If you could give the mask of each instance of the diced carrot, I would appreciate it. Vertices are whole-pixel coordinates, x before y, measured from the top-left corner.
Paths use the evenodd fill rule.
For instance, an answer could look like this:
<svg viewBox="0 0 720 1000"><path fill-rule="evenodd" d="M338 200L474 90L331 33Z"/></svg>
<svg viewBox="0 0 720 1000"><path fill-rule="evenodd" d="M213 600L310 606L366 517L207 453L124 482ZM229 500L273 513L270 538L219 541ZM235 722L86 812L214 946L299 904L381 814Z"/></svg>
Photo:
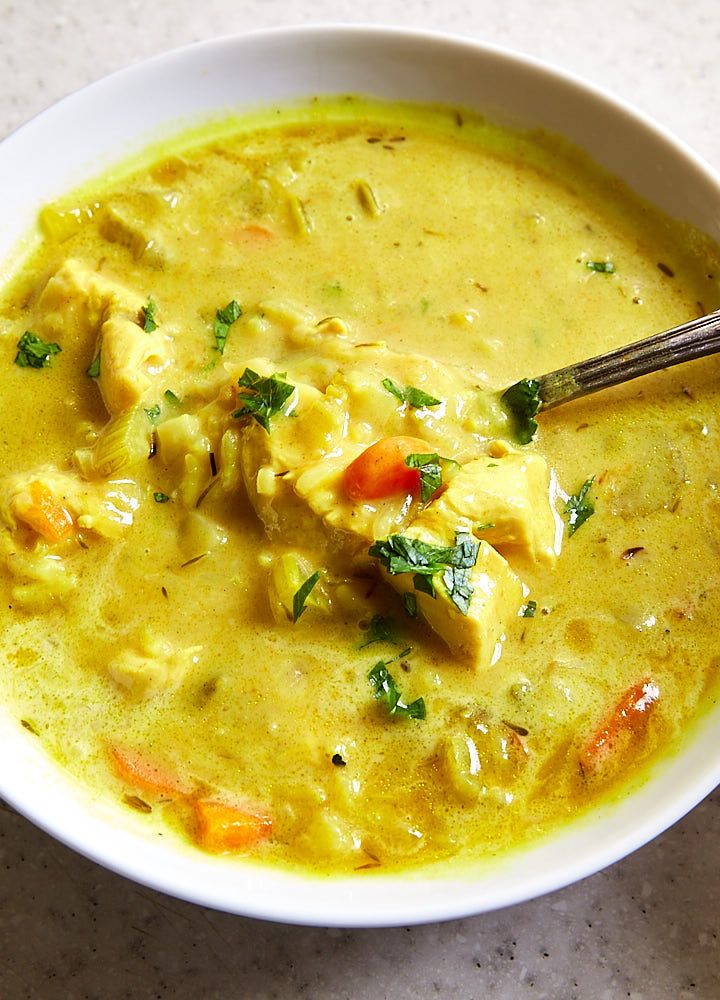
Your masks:
<svg viewBox="0 0 720 1000"><path fill-rule="evenodd" d="M268 816L244 806L231 805L217 800L196 799L191 802L194 811L195 825L194 833L197 844L204 850L215 853L225 853L243 850L252 846L270 835L273 824Z"/></svg>
<svg viewBox="0 0 720 1000"><path fill-rule="evenodd" d="M580 755L581 764L584 769L595 770L605 762L617 748L619 740L624 734L630 737L639 736L646 727L650 713L660 697L660 689L651 679L646 678L627 690L610 715L583 748Z"/></svg>
<svg viewBox="0 0 720 1000"><path fill-rule="evenodd" d="M247 223L242 228L242 232L249 237L250 237L260 240L268 240L274 237L273 231L267 227L257 223Z"/></svg>
<svg viewBox="0 0 720 1000"><path fill-rule="evenodd" d="M114 745L108 749L116 773L121 780L137 789L166 798L185 797L192 793L192 788L175 774L136 751L122 746Z"/></svg>
<svg viewBox="0 0 720 1000"><path fill-rule="evenodd" d="M405 463L407 456L414 453L427 454L433 451L426 441L416 438L399 436L383 438L371 445L349 464L344 473L343 484L347 496L354 500L365 500L378 499L404 493L418 493L421 474L417 468L409 468Z"/></svg>
<svg viewBox="0 0 720 1000"><path fill-rule="evenodd" d="M50 542L59 542L75 532L75 523L69 510L55 497L50 488L40 481L33 481L28 488L28 495L19 497L13 506L16 517Z"/></svg>
<svg viewBox="0 0 720 1000"><path fill-rule="evenodd" d="M242 243L242 244L259 246L270 243L275 237L275 232L268 227L258 223L249 222L239 226L235 226L227 231L228 238L231 243Z"/></svg>

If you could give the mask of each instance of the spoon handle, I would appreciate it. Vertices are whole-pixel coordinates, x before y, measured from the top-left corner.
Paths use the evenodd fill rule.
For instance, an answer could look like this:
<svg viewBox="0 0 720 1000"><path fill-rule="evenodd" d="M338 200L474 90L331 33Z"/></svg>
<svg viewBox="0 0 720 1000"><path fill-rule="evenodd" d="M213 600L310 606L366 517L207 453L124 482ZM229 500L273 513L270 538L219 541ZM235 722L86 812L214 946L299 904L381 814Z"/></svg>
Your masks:
<svg viewBox="0 0 720 1000"><path fill-rule="evenodd" d="M666 331L609 352L548 373L538 379L541 404L540 409L545 410L571 400L633 379L652 372L720 351L720 310L690 321Z"/></svg>

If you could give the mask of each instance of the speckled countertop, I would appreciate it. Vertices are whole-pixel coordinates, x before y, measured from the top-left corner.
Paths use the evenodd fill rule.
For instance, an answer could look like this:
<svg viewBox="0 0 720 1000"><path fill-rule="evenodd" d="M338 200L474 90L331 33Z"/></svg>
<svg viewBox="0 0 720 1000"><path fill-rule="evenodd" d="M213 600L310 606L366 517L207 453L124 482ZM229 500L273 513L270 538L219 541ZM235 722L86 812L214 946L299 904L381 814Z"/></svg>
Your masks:
<svg viewBox="0 0 720 1000"><path fill-rule="evenodd" d="M366 931L308 929L262 923L214 912L168 898L115 876L61 846L10 810L0 808L0 999L66 1000L173 997L179 1000L263 1000L307 997L316 1000L418 1000L437 997L470 1000L716 1000L720 997L720 794L716 794L658 840L606 871L548 897L496 913L439 925ZM351 0L179 0L149 4L133 0L31 0L0 5L0 136L61 96L117 68L172 46L252 28L309 21L371 21L440 29L506 45L549 60L630 99L720 167L720 129L716 126L720 93L720 5L717 0L601 0L550 0L542 5L533 0Z"/></svg>

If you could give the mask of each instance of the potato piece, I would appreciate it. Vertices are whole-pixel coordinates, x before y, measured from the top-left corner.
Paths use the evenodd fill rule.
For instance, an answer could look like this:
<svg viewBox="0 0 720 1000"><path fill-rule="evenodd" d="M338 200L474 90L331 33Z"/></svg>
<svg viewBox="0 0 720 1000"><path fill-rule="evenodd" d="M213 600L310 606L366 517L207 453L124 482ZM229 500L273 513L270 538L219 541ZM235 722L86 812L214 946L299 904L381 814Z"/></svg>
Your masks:
<svg viewBox="0 0 720 1000"><path fill-rule="evenodd" d="M521 738L505 724L469 719L471 724L443 738L440 744L440 759L444 766L452 789L461 801L472 802L485 795L492 794L500 801L509 801L513 795L512 789L522 769L526 766L528 755Z"/></svg>
<svg viewBox="0 0 720 1000"><path fill-rule="evenodd" d="M158 330L150 334L146 333L135 320L120 316L112 316L102 325L99 344L100 362L99 385L105 406L110 414L115 415L137 406L149 396L156 377L168 367L172 359L172 340Z"/></svg>
<svg viewBox="0 0 720 1000"><path fill-rule="evenodd" d="M361 855L361 839L345 819L323 805L312 817L305 830L298 836L296 844L298 851L310 858L315 858L319 855L329 859L348 858Z"/></svg>

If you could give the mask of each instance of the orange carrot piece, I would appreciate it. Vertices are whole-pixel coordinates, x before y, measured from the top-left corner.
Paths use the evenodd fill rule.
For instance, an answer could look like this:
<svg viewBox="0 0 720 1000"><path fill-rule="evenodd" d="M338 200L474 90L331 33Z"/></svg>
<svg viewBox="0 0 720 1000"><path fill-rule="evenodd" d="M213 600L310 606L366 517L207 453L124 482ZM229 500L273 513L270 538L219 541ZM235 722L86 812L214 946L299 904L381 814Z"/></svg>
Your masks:
<svg viewBox="0 0 720 1000"><path fill-rule="evenodd" d="M226 231L229 242L236 244L244 244L248 246L261 246L270 243L275 237L275 232L270 228L259 223L248 222L238 226L234 226Z"/></svg>
<svg viewBox="0 0 720 1000"><path fill-rule="evenodd" d="M260 242L273 239L275 233L269 228L257 223L248 223L244 225L243 224L241 232L248 237L250 237Z"/></svg>
<svg viewBox="0 0 720 1000"><path fill-rule="evenodd" d="M134 750L113 744L108 750L116 774L124 782L142 791L167 798L187 797L193 790L173 773Z"/></svg>
<svg viewBox="0 0 720 1000"><path fill-rule="evenodd" d="M428 443L418 438L398 436L383 438L371 445L349 464L344 473L343 483L346 494L350 499L357 500L378 499L404 493L418 493L421 474L417 468L409 468L405 463L407 456L414 453L426 454L432 453L432 449Z"/></svg>
<svg viewBox="0 0 720 1000"><path fill-rule="evenodd" d="M638 735L645 727L650 713L660 697L660 689L651 679L647 678L629 688L618 703L613 711L581 751L580 759L583 767L592 770L597 768L613 753L622 734Z"/></svg>
<svg viewBox="0 0 720 1000"><path fill-rule="evenodd" d="M47 540L51 542L61 541L75 532L75 523L69 510L59 501L55 497L49 488L43 483L39 481L33 481L28 488L30 503L19 503L15 512L18 519L22 521Z"/></svg>
<svg viewBox="0 0 720 1000"><path fill-rule="evenodd" d="M202 849L215 853L225 853L244 850L268 837L271 833L272 823L268 816L244 806L231 805L217 800L195 799L192 803L195 821L195 840Z"/></svg>

